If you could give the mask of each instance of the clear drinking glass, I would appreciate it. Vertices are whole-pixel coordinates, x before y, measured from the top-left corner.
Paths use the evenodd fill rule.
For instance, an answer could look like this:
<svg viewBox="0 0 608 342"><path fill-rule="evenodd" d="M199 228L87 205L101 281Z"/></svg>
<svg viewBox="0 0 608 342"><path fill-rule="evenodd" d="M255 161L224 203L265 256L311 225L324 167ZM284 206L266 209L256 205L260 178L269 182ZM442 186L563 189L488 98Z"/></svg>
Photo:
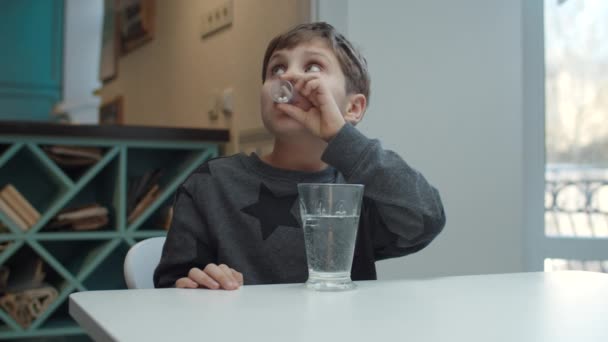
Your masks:
<svg viewBox="0 0 608 342"><path fill-rule="evenodd" d="M296 93L293 86L291 82L284 80L277 79L271 81L272 83L270 87L270 93L272 98L275 103L293 103L296 96Z"/></svg>
<svg viewBox="0 0 608 342"><path fill-rule="evenodd" d="M352 282L350 273L351 269L364 189L364 185L356 184L298 184L300 210L302 219L309 274L306 286L311 289L322 291L338 291L354 289L356 285Z"/></svg>

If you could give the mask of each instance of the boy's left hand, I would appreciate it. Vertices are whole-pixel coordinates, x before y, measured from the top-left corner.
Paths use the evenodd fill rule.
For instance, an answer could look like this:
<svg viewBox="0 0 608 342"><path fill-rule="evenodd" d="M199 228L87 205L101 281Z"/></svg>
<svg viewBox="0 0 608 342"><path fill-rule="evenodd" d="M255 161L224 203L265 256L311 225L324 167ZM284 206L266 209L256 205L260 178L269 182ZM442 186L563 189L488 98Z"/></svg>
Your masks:
<svg viewBox="0 0 608 342"><path fill-rule="evenodd" d="M298 95L305 97L313 105L307 110L291 104L277 104L277 108L302 124L309 129L312 133L326 141L330 140L336 135L346 122L342 115L337 103L327 84L317 75L312 74L303 76L294 84L294 88Z"/></svg>

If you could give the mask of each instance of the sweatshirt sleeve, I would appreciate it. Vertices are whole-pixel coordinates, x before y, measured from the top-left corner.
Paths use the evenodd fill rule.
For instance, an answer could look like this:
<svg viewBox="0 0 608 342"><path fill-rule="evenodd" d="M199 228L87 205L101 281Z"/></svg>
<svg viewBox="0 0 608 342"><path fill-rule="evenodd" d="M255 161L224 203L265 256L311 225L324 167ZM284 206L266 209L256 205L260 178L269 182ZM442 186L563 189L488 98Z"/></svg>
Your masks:
<svg viewBox="0 0 608 342"><path fill-rule="evenodd" d="M343 174L347 182L365 185L364 196L371 207L366 212L373 216L367 218L369 222L376 222L371 232L376 260L402 256L416 252L424 248L438 235L445 225L446 220L440 196L437 190L428 183L422 174L410 167L403 159L393 152L382 148L378 140L369 139L351 125L347 123L329 143L322 157L323 161L334 167Z"/></svg>
<svg viewBox="0 0 608 342"><path fill-rule="evenodd" d="M207 228L206 220L196 203L191 191L188 190L188 181L178 188L175 200L173 220L163 248L160 262L155 271L153 279L156 288L170 287L174 287L177 280L188 275L190 269L194 267L203 268L209 263L214 262L215 256L214 248L208 242L205 236Z"/></svg>

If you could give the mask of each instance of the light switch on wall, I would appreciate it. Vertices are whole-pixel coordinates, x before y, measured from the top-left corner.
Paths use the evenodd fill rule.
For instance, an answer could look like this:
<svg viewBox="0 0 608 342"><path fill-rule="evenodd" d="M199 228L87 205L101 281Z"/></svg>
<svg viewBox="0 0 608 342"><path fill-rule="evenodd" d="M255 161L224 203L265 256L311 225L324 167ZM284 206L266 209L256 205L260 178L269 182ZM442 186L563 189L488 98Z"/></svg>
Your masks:
<svg viewBox="0 0 608 342"><path fill-rule="evenodd" d="M202 20L202 37L205 38L222 29L231 26L233 21L233 13L234 9L233 0L226 0L219 6L212 9L203 15Z"/></svg>

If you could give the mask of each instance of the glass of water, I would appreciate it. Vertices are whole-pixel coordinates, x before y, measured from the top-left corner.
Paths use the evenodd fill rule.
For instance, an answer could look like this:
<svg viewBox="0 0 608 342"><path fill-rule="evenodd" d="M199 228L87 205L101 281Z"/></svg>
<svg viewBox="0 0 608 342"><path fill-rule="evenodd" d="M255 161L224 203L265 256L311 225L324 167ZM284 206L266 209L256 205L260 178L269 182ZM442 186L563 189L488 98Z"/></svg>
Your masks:
<svg viewBox="0 0 608 342"><path fill-rule="evenodd" d="M302 219L309 274L306 286L311 289L322 291L338 291L354 289L356 285L352 282L350 273L351 269L364 189L364 185L356 184L298 184L300 210Z"/></svg>

